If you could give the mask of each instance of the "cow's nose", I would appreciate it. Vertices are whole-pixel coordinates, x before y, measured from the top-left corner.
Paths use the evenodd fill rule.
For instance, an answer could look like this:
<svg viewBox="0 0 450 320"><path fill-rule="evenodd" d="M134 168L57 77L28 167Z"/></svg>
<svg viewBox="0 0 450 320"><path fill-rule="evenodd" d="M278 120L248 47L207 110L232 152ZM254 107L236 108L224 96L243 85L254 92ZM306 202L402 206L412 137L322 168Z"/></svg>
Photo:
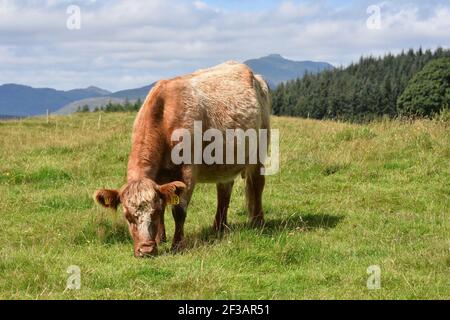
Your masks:
<svg viewBox="0 0 450 320"><path fill-rule="evenodd" d="M141 245L136 251L135 256L140 257L149 257L157 255L157 248L156 244L147 245L147 244L145 245Z"/></svg>

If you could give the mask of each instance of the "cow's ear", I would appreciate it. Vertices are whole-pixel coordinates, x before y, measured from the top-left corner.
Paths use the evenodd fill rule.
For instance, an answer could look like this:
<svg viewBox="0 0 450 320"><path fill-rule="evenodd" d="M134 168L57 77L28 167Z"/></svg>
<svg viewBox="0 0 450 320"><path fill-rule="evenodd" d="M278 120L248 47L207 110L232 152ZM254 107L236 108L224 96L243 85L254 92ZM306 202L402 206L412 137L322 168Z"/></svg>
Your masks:
<svg viewBox="0 0 450 320"><path fill-rule="evenodd" d="M94 199L100 204L104 207L109 208L116 210L117 210L117 208L120 203L120 195L118 191L117 190L101 189L97 190L94 194Z"/></svg>
<svg viewBox="0 0 450 320"><path fill-rule="evenodd" d="M166 204L170 204L175 205L179 204L179 195L186 189L186 185L183 182L179 181L175 181L162 185L160 185L158 189L159 192L162 196L166 203Z"/></svg>

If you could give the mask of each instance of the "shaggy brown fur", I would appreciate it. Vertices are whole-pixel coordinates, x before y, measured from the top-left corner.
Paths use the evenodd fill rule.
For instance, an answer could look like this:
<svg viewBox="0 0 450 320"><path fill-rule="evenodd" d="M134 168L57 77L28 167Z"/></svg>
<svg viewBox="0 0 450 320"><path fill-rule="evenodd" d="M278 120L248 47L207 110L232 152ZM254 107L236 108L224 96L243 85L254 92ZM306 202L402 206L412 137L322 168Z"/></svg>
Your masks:
<svg viewBox="0 0 450 320"><path fill-rule="evenodd" d="M203 182L217 183L218 203L214 227L218 231L222 231L227 221L226 217L234 178L240 174L247 178L247 196L249 212L253 224L263 224L262 197L264 178L260 172L261 165L238 164L234 165L216 164L209 165L203 164L195 165L191 164L175 165L171 160L171 151L175 144L171 139L174 130L183 128L193 132L194 121L201 121L203 131L213 128L221 130L224 134L226 129L269 129L270 99L267 85L261 77L256 75L245 65L230 61L212 68L198 71L191 74L169 80L160 81L150 92L136 118L133 129L132 147L128 163L127 184L120 190L100 190L95 193L95 200L105 207L116 208L121 201L134 241L136 256L154 255L157 251L157 242L165 239L164 220L164 209L167 204L174 204L172 211L175 221L175 233L172 247L175 251L184 247L184 234L183 229L187 208L196 183Z"/></svg>

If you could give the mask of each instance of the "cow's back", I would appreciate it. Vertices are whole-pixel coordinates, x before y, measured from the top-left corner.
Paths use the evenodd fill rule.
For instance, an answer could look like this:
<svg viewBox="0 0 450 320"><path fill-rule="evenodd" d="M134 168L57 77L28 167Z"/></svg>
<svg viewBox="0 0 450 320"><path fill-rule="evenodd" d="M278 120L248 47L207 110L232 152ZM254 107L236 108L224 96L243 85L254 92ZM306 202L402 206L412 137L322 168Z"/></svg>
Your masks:
<svg viewBox="0 0 450 320"><path fill-rule="evenodd" d="M192 128L193 121L202 121L203 129L214 128L221 130L241 128L245 130L251 128L255 129L268 128L269 124L270 102L268 88L262 77L254 75L250 68L243 64L233 61L229 61L212 68L200 70L178 79L183 83L182 97L181 101L183 109L183 123L186 128Z"/></svg>
<svg viewBox="0 0 450 320"><path fill-rule="evenodd" d="M223 132L227 129L241 129L245 131L249 129L269 129L270 101L269 91L266 83L261 76L254 75L250 68L241 63L230 61L209 69L199 70L191 74L168 80L160 81L150 92L135 121L133 139L133 152L131 159L139 158L143 154L160 154L163 150L167 150L161 155L161 159L170 159L170 150L177 144L170 139L175 129L186 129L194 133L194 122L201 121L203 132L211 128L217 129ZM193 167L196 174L196 180L200 182L207 182L228 181L245 169L246 165L236 165L220 164L206 165L202 164ZM150 147L148 136L164 136L169 146L168 150L159 145ZM164 167L170 171L170 160ZM248 150L246 150L244 158L248 159ZM150 124L147 119L154 119ZM143 153L141 149L149 149Z"/></svg>

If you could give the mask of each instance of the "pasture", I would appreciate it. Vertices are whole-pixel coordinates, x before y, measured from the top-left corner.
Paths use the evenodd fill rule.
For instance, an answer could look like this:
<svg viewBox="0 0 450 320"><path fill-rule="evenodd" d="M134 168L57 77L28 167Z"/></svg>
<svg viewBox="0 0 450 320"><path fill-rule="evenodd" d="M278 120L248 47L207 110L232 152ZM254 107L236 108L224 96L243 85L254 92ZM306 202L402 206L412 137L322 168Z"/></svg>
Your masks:
<svg viewBox="0 0 450 320"><path fill-rule="evenodd" d="M281 150L281 172L267 178L264 199L266 225L259 230L247 226L243 181L239 178L234 188L229 213L230 230L218 238L211 230L216 204L215 185L198 185L189 208L185 229L188 247L183 253L172 255L170 248L174 226L170 211L166 211L167 242L161 246L159 256L149 259L133 258L132 243L120 208L117 213L100 208L91 198L98 187L119 187L124 183L134 113L103 114L99 124L99 114L77 114L65 117L35 118L0 122L0 298L7 299L357 299L450 299L450 123L425 120L412 122L380 121L365 125L276 117L272 118L272 127L280 130ZM77 265L81 272L81 288L77 290L66 289L67 267ZM381 271L381 289L367 289L367 267L378 265Z"/></svg>

